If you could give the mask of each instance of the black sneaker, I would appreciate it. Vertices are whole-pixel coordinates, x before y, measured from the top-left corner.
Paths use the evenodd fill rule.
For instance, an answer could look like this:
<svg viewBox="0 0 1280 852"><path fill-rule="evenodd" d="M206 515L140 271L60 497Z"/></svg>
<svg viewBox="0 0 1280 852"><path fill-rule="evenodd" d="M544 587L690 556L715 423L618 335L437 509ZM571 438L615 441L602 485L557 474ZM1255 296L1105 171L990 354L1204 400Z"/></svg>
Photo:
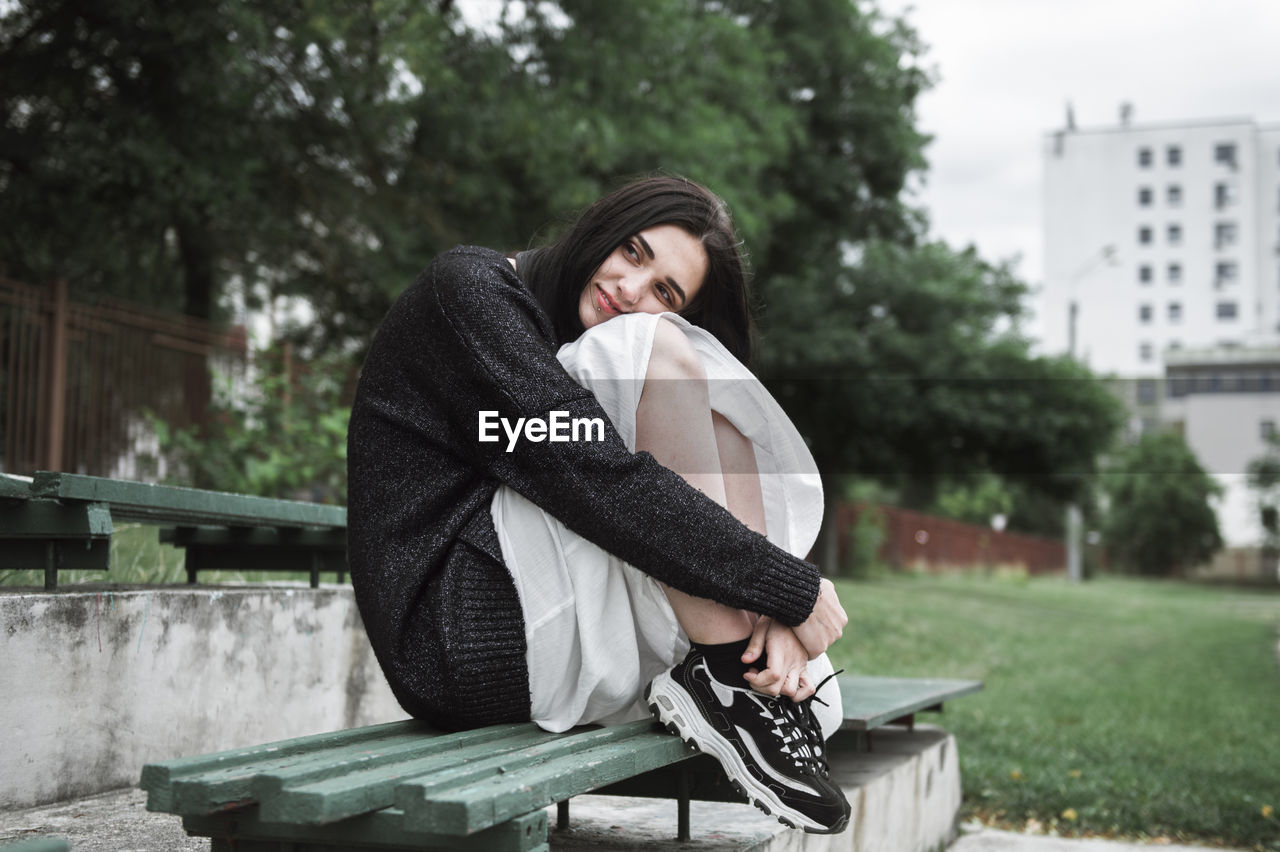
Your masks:
<svg viewBox="0 0 1280 852"><path fill-rule="evenodd" d="M723 684L713 677L702 655L692 649L684 661L654 679L645 689L645 701L657 720L692 747L715 757L737 789L756 806L788 826L812 833L838 833L847 826L851 809L841 790L828 779L825 759L814 753L813 742L822 740L820 732L805 730L812 714L798 712L797 705L786 697L773 698L748 689Z"/></svg>

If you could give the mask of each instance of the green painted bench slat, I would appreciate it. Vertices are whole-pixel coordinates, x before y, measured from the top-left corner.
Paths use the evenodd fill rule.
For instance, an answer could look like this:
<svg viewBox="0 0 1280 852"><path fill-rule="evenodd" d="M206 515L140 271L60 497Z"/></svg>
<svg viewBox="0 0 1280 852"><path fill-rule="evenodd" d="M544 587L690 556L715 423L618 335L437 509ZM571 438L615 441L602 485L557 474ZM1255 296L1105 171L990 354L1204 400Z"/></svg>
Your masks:
<svg viewBox="0 0 1280 852"><path fill-rule="evenodd" d="M267 820L312 824L328 823L393 804L397 787L414 778L449 774L460 767L485 766L495 761L505 761L515 765L530 759L549 744L565 741L563 735L546 732L531 724L498 726L436 738L435 742L424 743L418 754L396 761L353 763L348 772L297 782L287 777L265 777L259 787L262 818Z"/></svg>
<svg viewBox="0 0 1280 852"><path fill-rule="evenodd" d="M652 721L639 721L609 728L591 730L562 737L558 741L529 750L519 761L491 759L423 780L406 780L395 792L395 806L404 812L406 828L436 833L469 834L519 815L649 770L681 761L695 754L674 737L656 728Z"/></svg>
<svg viewBox="0 0 1280 852"><path fill-rule="evenodd" d="M50 571L68 570L89 571L107 571L110 563L110 541L107 537L81 540L72 539L47 541L25 540L14 540L2 541L3 556L0 560L0 566L7 570Z"/></svg>
<svg viewBox="0 0 1280 852"><path fill-rule="evenodd" d="M982 681L864 676L843 676L836 679L840 686L844 717L843 730L868 731L920 711L941 709L943 702L981 691Z"/></svg>
<svg viewBox="0 0 1280 852"><path fill-rule="evenodd" d="M343 507L143 483L64 473L42 471L36 473L31 488L32 497L109 503L117 518L150 522L204 525L346 527L346 511Z"/></svg>
<svg viewBox="0 0 1280 852"><path fill-rule="evenodd" d="M0 537L8 540L19 539L67 539L110 538L114 530L110 508L104 503L84 503L72 505L64 505L48 500L29 500L7 507L0 515Z"/></svg>
<svg viewBox="0 0 1280 852"><path fill-rule="evenodd" d="M25 840L12 844L6 844L0 848L0 852L70 852L71 848L69 841L61 837L44 837Z"/></svg>
<svg viewBox="0 0 1280 852"><path fill-rule="evenodd" d="M174 526L161 529L161 541L181 547L197 546L211 551L222 549L230 551L253 549L268 551L300 547L346 552L346 528L338 527L321 529L288 527L283 528L269 527Z"/></svg>
<svg viewBox="0 0 1280 852"><path fill-rule="evenodd" d="M29 499L31 495L30 488L32 483L28 478L0 473L0 499Z"/></svg>
<svg viewBox="0 0 1280 852"><path fill-rule="evenodd" d="M527 731L531 726L524 724L480 729L449 738L427 728L425 732L400 733L370 741L328 747L322 751L257 762L248 766L235 766L213 772L205 772L192 779L178 779L173 782L172 811L184 814L216 813L247 802L276 804L276 799L289 788L336 777L347 778L380 768L394 776L405 774L404 766L414 766L424 758L446 751L463 750L476 745L482 748L517 731ZM288 817L297 822L320 822L320 818L304 818ZM388 793L385 804L390 804L391 798Z"/></svg>
<svg viewBox="0 0 1280 852"><path fill-rule="evenodd" d="M237 771L252 775L252 768L259 764L313 755L321 755L330 748L347 748L363 743L373 743L400 735L423 736L440 735L439 731L418 720L407 720L307 736L267 744L148 764L143 767L140 784L141 789L148 793L147 810L175 813L174 784L180 780L191 780L208 773L215 784L225 782L227 772Z"/></svg>

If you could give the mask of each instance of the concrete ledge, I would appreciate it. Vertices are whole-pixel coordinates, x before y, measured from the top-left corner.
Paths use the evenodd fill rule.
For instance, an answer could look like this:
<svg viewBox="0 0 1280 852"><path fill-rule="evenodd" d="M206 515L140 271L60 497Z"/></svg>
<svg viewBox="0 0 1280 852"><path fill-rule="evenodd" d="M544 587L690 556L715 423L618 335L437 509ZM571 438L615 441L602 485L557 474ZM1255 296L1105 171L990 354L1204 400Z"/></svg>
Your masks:
<svg viewBox="0 0 1280 852"><path fill-rule="evenodd" d="M0 751L0 810L66 800L137 784L144 763L404 718L375 661L349 587L276 587L79 587L65 592L7 592L0 595Z"/></svg>
<svg viewBox="0 0 1280 852"><path fill-rule="evenodd" d="M676 801L583 795L572 800L570 829L550 832L550 849L624 850L638 848L675 852L737 850L780 852L843 850L850 852L931 852L944 848L953 838L961 797L960 774L955 740L946 731L918 725L914 733L889 728L875 733L873 753L855 752L851 734L838 734L831 740L830 759L834 778L841 784L854 810L848 830L836 836L811 835L787 828L748 804L691 802L691 841L676 841Z"/></svg>

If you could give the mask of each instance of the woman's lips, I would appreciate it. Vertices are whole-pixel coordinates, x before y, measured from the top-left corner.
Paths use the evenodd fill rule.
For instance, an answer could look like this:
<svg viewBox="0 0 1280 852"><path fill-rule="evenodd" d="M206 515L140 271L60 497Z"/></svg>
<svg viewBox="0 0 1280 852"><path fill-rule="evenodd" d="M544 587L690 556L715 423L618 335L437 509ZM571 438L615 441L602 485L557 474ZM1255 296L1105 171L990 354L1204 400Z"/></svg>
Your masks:
<svg viewBox="0 0 1280 852"><path fill-rule="evenodd" d="M599 285L597 285L598 290L597 295L597 300L603 312L614 315L623 313L619 307L618 307Z"/></svg>

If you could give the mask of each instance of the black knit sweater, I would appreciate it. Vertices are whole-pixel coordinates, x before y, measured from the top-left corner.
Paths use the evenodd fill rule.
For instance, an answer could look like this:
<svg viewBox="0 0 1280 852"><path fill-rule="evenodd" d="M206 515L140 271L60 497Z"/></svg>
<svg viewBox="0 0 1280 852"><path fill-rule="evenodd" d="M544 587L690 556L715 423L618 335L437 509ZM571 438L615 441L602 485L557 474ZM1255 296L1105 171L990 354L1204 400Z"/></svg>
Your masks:
<svg viewBox="0 0 1280 852"><path fill-rule="evenodd" d="M519 442L511 453L506 442L478 441L478 411L495 410L510 420L566 410L569 417L607 418L591 394L573 381L556 359L551 322L503 256L487 249L464 246L441 255L396 302L375 337L361 375L349 425L349 564L360 612L377 657L404 710L449 730L530 718L523 618L515 588L504 564L488 508L495 489L505 482L579 534L663 582L688 593L797 624L809 615L818 594L817 568L773 546L646 453L631 453L610 425L604 442Z"/></svg>

